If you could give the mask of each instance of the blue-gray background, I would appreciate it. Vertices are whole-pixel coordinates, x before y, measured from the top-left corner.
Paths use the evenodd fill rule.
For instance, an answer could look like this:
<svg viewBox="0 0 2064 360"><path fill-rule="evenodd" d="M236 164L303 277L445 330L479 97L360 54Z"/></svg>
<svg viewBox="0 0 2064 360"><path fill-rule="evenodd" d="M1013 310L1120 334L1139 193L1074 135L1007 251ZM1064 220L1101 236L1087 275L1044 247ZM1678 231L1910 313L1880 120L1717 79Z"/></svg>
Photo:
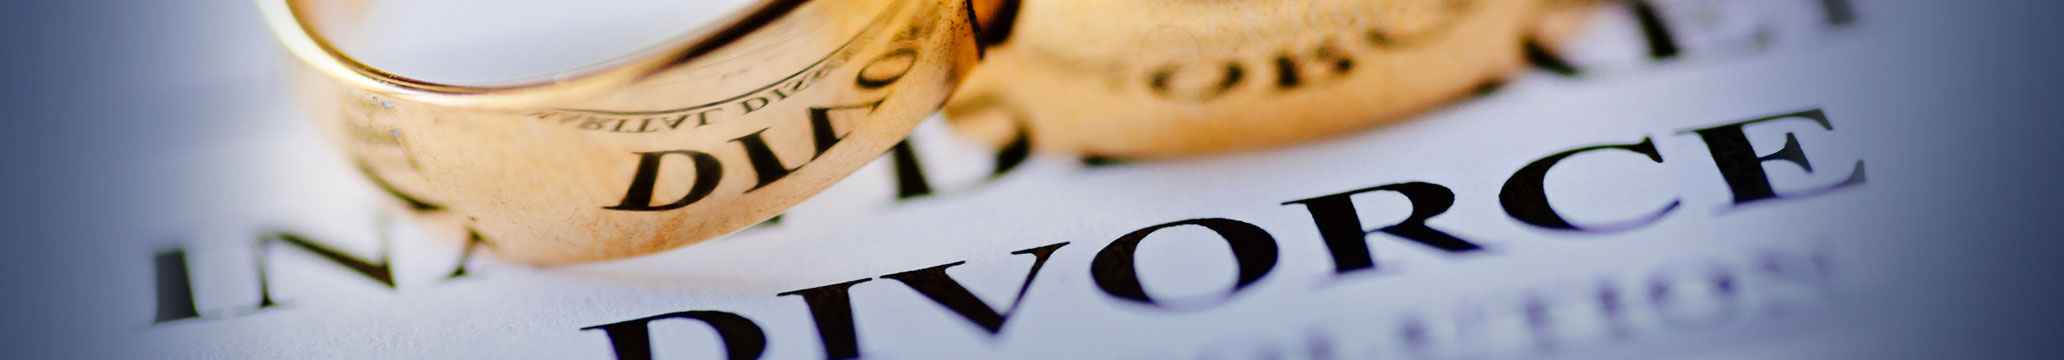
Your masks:
<svg viewBox="0 0 2064 360"><path fill-rule="evenodd" d="M109 262L125 260L103 254L113 244L138 239L105 238L126 225L149 221L136 204L207 200L183 197L137 169L164 153L232 140L245 129L293 119L250 108L243 97L284 89L273 75L279 53L245 44L271 41L252 4L242 1L191 1L21 0L8 4L0 24L6 88L0 95L5 104L4 180L0 180L4 242L0 263L5 275L0 358L45 358L77 353L107 353L82 349L136 346L85 331L78 315L138 302L93 292L87 284L108 279ZM2057 189L2064 146L2056 145L2059 96L2057 17L2064 16L2064 5L2034 1L1955 1L1975 11L1946 13L1936 22L1880 25L1917 29L1912 51L1898 56L1852 59L1858 67L1886 68L1945 80L1921 90L1857 87L1851 91L1937 91L1941 108L1927 113L1964 115L1874 120L1957 123L1963 134L1943 134L1940 141L1919 144L1953 164L1925 183L1942 185L1932 193L1912 193L1912 209L1940 214L1933 231L1910 238L1875 239L1888 246L1947 241L1968 244L1970 251L1944 255L1961 270L1943 275L1954 285L1930 290L1944 305L1919 316L1938 320L1920 323L1938 327L1913 329L1952 339L1941 354L2064 356L2054 339L2064 338L2059 263L2064 251L2057 229L2064 192Z"/></svg>

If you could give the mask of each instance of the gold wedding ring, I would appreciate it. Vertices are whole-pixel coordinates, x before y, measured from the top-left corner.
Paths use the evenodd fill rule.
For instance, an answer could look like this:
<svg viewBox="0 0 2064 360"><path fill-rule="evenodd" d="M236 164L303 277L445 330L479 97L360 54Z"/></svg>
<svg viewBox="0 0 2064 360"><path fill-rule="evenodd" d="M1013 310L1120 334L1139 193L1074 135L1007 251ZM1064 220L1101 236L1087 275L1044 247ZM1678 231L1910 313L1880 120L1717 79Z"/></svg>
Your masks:
<svg viewBox="0 0 2064 360"><path fill-rule="evenodd" d="M628 257L684 246L740 230L774 216L850 174L903 139L919 121L938 109L980 56L974 0L766 0L681 40L594 70L533 83L505 86L469 86L435 83L384 72L345 55L317 29L339 24L311 9L319 0L260 0L267 21L297 62L287 74L320 126L330 131L370 177L420 208L433 207L456 212L502 256L534 263L564 263Z"/></svg>
<svg viewBox="0 0 2064 360"><path fill-rule="evenodd" d="M1323 0L1296 2L1159 0L836 0L766 0L680 40L592 70L514 86L470 86L430 82L385 72L345 55L318 31L342 21L315 15L314 0L260 0L263 13L296 62L288 76L321 126L331 132L370 178L419 209L441 209L460 218L502 256L538 264L595 261L653 253L718 237L766 220L830 186L897 144L919 121L954 98L947 111L959 129L979 135L1001 129L1028 131L1037 148L1126 157L1176 155L1287 143L1366 127L1455 97L1522 67L1521 41L1551 44L1582 18L1581 0ZM958 95L953 92L979 61L984 63Z"/></svg>
<svg viewBox="0 0 2064 360"><path fill-rule="evenodd" d="M990 48L981 68L970 76L946 112L959 131L999 144L1024 134L1038 150L1120 158L1149 158L1236 150L1299 142L1347 133L1391 121L1470 94L1526 66L1526 44L1550 49L1574 32L1594 7L1590 0L1313 0L1309 1L1045 0L1021 3L1010 38Z"/></svg>

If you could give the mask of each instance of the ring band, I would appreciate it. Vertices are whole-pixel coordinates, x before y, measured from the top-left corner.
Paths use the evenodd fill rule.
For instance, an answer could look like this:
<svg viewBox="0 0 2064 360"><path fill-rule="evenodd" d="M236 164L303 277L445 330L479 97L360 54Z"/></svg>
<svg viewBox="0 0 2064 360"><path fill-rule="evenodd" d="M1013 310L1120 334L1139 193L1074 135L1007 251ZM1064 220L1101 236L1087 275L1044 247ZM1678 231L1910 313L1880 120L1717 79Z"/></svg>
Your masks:
<svg viewBox="0 0 2064 360"><path fill-rule="evenodd" d="M261 11L296 63L287 75L321 127L328 131L369 176L416 205L458 212L500 254L518 261L549 264L613 259L662 251L731 233L773 217L862 167L903 139L916 124L940 107L981 56L975 11L998 8L993 3L964 0L766 0L687 39L590 71L512 86L464 86L423 81L381 71L342 53L316 30L323 20L307 10L312 0L259 0Z"/></svg>
<svg viewBox="0 0 2064 360"><path fill-rule="evenodd" d="M1109 158L1155 158L1260 148L1347 134L1398 119L1467 96L1526 67L1528 51L1551 49L1583 23L1599 0L1320 0L1289 2L1151 0L1048 0L1025 2L1013 19L1016 28L1010 40L990 48L981 68L970 76L945 112L957 131L998 145L1025 135L1035 150Z"/></svg>

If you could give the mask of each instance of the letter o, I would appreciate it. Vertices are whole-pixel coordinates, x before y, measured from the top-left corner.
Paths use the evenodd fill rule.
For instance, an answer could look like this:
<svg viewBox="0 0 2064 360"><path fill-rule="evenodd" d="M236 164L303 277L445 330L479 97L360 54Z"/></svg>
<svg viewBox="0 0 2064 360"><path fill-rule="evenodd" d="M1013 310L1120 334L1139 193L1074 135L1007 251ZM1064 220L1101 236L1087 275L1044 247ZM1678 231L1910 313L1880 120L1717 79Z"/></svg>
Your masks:
<svg viewBox="0 0 2064 360"><path fill-rule="evenodd" d="M1208 218L1186 220L1151 226L1127 234L1107 245L1092 259L1091 275L1098 287L1106 293L1119 299L1165 309L1178 310L1198 310L1219 304L1258 281L1273 269L1278 259L1278 249L1274 239L1265 230L1246 222L1222 218ZM1157 299L1147 294L1140 281L1134 263L1136 248L1149 234L1162 229L1187 225L1202 226L1218 234L1232 250L1238 270L1237 282L1223 296L1201 299L1197 298L1181 299L1173 302L1187 304L1180 306L1171 306L1169 299Z"/></svg>

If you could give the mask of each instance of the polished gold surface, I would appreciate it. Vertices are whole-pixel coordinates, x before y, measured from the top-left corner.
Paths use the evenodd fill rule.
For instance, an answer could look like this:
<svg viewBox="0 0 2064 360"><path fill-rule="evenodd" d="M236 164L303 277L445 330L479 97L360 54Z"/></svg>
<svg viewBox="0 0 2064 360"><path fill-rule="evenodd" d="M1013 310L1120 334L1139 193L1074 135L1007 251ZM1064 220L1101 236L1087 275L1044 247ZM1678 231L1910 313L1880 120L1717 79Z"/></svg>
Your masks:
<svg viewBox="0 0 2064 360"><path fill-rule="evenodd" d="M508 86L455 85L419 80L373 68L340 51L324 34L350 34L361 3L302 0L260 0L262 10L296 62L290 76L314 116L371 179L412 207L472 229L502 256L535 263L582 262L653 253L718 237L765 220L816 194L886 151L953 95L948 114L962 132L1000 142L1027 133L1037 149L1113 157L1157 157L1246 149L1322 138L1384 123L1463 96L1524 66L1524 46L1551 48L1581 23L1591 0L1330 0L1298 2L907 0L767 0L672 43L598 67Z"/></svg>
<svg viewBox="0 0 2064 360"><path fill-rule="evenodd" d="M416 208L457 215L504 257L535 263L562 263L620 258L671 249L727 234L770 218L850 174L900 141L919 121L938 108L980 57L969 0L765 1L682 40L602 67L533 83L505 86L470 86L434 83L380 71L343 53L323 35L346 22L341 12L314 12L317 1L260 0L262 11L296 62L289 76L310 112L372 179Z"/></svg>
<svg viewBox="0 0 2064 360"><path fill-rule="evenodd" d="M970 77L946 112L960 131L1000 144L1025 131L1037 150L1125 158L1166 157L1274 146L1345 134L1395 120L1468 95L1526 66L1525 45L1551 50L1581 24L1594 4L1585 0L1316 0L1312 1L1046 0L1022 2L1009 39L989 49L981 68Z"/></svg>

